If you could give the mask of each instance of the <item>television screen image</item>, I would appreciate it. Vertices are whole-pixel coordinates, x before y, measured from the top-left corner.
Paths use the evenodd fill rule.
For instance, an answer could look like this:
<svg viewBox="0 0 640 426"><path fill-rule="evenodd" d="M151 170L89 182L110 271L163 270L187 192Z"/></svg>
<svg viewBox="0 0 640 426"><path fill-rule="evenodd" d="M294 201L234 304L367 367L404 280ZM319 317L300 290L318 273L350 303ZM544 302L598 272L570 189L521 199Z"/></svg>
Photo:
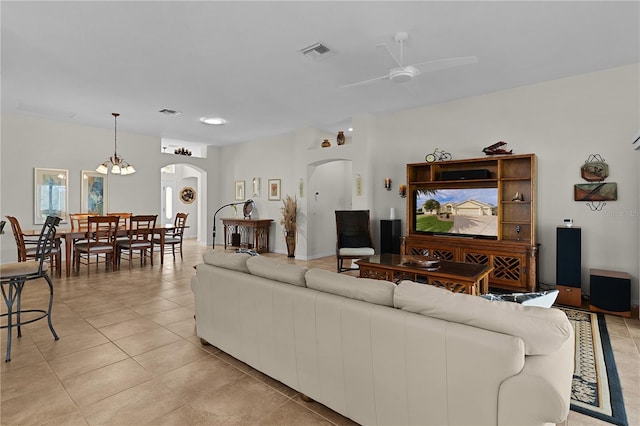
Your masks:
<svg viewBox="0 0 640 426"><path fill-rule="evenodd" d="M497 208L498 202L498 193L497 188L465 188L457 189L417 190L414 195L415 207L415 231L431 234L454 235L496 239L498 234Z"/></svg>

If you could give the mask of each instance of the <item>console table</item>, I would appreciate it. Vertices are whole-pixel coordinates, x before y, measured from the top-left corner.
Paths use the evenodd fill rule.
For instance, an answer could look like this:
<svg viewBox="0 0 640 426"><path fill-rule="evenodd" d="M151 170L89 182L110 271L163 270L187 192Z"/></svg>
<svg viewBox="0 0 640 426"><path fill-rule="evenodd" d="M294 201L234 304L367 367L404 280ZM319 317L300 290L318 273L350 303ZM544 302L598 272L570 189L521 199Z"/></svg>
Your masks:
<svg viewBox="0 0 640 426"><path fill-rule="evenodd" d="M368 278L384 280L398 283L403 280L408 280L443 287L453 292L474 295L488 294L488 281L489 275L493 268L487 265L471 263L448 261L441 260L439 268L434 270L415 266L405 260L404 256L392 254L383 254L368 257L355 261L359 266L361 278Z"/></svg>
<svg viewBox="0 0 640 426"><path fill-rule="evenodd" d="M252 249L259 253L269 252L269 230L272 219L253 219L231 218L223 218L222 221L224 229L224 244L225 250L228 246L235 247Z"/></svg>

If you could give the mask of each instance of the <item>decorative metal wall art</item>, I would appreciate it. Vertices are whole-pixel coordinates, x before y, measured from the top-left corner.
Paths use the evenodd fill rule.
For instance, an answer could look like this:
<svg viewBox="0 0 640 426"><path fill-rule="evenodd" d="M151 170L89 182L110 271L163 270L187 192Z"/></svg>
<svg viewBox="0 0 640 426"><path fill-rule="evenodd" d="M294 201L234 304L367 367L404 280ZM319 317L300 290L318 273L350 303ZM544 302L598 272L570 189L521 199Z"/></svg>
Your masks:
<svg viewBox="0 0 640 426"><path fill-rule="evenodd" d="M591 211L601 211L606 204L606 201L613 201L617 200L617 183L602 183L609 175L609 168L602 156L598 154L590 154L585 162L580 168L581 176L583 179L591 183L585 184L574 184L574 201L585 201Z"/></svg>

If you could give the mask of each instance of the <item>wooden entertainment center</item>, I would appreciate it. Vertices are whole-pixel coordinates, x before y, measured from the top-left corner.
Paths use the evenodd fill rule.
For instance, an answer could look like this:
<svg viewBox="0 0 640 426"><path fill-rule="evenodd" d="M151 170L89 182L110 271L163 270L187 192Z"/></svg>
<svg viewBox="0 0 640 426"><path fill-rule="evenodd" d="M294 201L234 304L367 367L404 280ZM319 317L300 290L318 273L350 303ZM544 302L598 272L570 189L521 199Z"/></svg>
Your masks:
<svg viewBox="0 0 640 426"><path fill-rule="evenodd" d="M535 236L536 159L535 154L518 155L506 155L462 160L407 164L407 234L403 239L401 252L408 255L418 255L428 253L441 259L462 262L485 264L493 268L489 278L489 286L512 291L536 291L537 247ZM431 191L450 189L468 189L472 188L497 188L498 202L492 213L497 215L495 237L488 238L425 232L416 229L417 213L421 206L416 206L416 190Z"/></svg>

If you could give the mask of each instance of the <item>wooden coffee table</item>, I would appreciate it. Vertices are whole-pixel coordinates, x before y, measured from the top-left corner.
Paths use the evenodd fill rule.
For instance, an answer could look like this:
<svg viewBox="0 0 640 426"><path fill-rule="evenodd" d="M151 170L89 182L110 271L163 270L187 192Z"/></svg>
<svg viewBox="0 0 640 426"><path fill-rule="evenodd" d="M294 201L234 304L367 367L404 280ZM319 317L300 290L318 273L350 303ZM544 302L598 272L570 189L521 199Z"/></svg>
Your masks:
<svg viewBox="0 0 640 426"><path fill-rule="evenodd" d="M382 254L361 259L355 262L359 265L360 277L391 281L397 283L403 280L408 280L443 287L453 292L477 295L488 293L488 281L489 275L493 268L487 265L470 263L447 261L440 261L440 267L435 270L418 267L411 263L403 256L392 254Z"/></svg>

